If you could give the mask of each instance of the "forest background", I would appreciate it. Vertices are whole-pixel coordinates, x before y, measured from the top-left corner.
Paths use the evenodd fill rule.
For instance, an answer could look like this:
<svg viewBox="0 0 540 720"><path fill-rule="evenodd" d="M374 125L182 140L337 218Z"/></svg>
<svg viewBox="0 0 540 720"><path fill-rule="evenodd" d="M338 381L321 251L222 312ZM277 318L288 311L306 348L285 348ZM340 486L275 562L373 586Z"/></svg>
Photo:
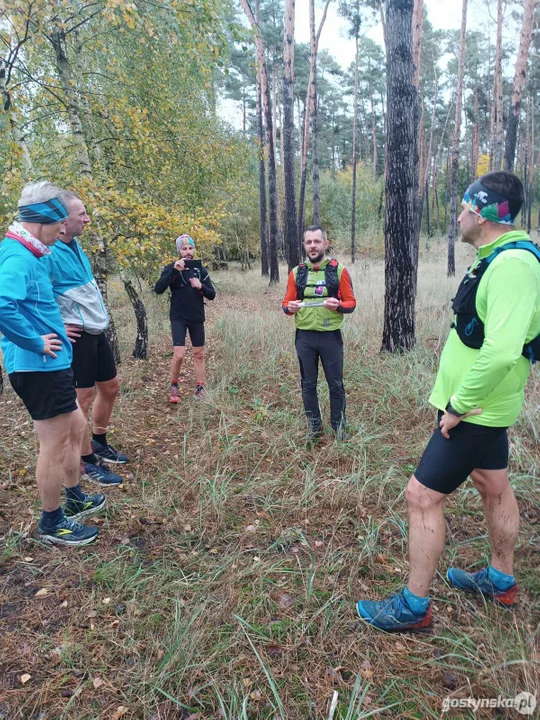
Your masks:
<svg viewBox="0 0 540 720"><path fill-rule="evenodd" d="M459 197L470 181L489 169L512 166L525 182L528 202L518 224L538 235L538 176L539 8L535 1L342 0L297 2L295 33L291 25L292 0L87 0L4 0L0 7L1 68L0 222L4 228L15 216L20 189L27 180L49 179L82 195L93 222L81 239L116 322L110 333L120 362L121 396L115 406L109 437L131 457L122 488L108 491L106 512L98 518L100 541L81 553L46 547L33 536L39 509L34 477L36 446L30 419L8 386L0 400L0 719L15 720L277 720L359 720L367 717L439 719L444 698L507 698L539 688L538 617L539 494L538 371L531 372L524 412L510 433L512 479L522 520L516 567L521 599L515 614L469 600L449 587L441 571L433 585L435 625L432 637L387 637L358 624L353 600L400 588L407 573L407 524L403 491L435 422L427 398L451 319L449 301L472 254L455 243ZM328 229L333 251L350 267L359 308L344 324L350 444L337 444L328 435L317 452L307 453L292 325L279 309L287 270L299 259L302 227L316 220ZM163 264L174 258L174 238L183 231L192 234L218 288L217 301L208 304L208 402L198 404L191 396L193 370L188 352L178 409L166 406L171 347L165 300L150 292ZM479 496L468 484L448 502L446 549L440 570L453 563L475 569L488 555L488 541ZM448 717L518 717L511 710L461 709ZM449 30L435 22L449 5L457 23ZM347 38L329 36L339 21Z"/></svg>
<svg viewBox="0 0 540 720"><path fill-rule="evenodd" d="M540 77L538 9L534 0L475 2L468 7L469 24L459 29L435 29L423 0L414 2L413 52L415 96L388 99L386 70L387 8L380 0L347 0L301 3L308 16L295 18L308 43L295 42L293 2L259 0L253 5L218 0L149 2L42 0L6 0L0 16L2 116L0 222L5 226L13 216L20 188L27 180L45 177L81 193L94 223L82 241L92 256L102 290L106 296L108 272L120 273L139 322L135 355L146 358L148 342L141 283L153 283L158 267L171 257L172 239L181 232L193 234L203 258L218 266L240 260L243 269L260 258L262 274L277 282L280 261L299 262L302 228L314 221L327 227L334 252L375 257L384 254L387 151L388 119L397 106L415 104L412 182L418 195L413 228L404 228L406 252L396 251L395 267L406 275L403 256L417 256L418 229L429 239L449 235L447 272L454 275L453 246L458 198L471 180L489 169L514 166L527 185L527 202L521 221L527 229L538 222L533 208L538 190L537 99ZM348 47L355 50L347 68L319 45L329 10L334 27L341 17ZM386 350L413 346L413 327L408 335L382 343ZM410 139L393 127L390 137L405 146ZM387 259L392 249L387 226ZM416 271L409 269L413 287ZM257 57L256 39L263 54Z"/></svg>

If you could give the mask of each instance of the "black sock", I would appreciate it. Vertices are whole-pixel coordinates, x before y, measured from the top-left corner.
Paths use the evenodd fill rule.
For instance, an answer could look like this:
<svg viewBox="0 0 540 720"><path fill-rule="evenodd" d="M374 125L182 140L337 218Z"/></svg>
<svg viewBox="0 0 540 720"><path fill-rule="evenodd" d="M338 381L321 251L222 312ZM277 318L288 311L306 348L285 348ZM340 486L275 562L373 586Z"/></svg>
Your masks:
<svg viewBox="0 0 540 720"><path fill-rule="evenodd" d="M64 518L64 514L61 505L59 508L53 511L42 511L42 525L49 528L55 527Z"/></svg>
<svg viewBox="0 0 540 720"><path fill-rule="evenodd" d="M65 493L67 502L73 501L77 501L82 502L85 498L84 494L79 483L73 487L65 487Z"/></svg>
<svg viewBox="0 0 540 720"><path fill-rule="evenodd" d="M81 456L81 458L84 463L91 464L97 464L98 460L94 453L92 453L88 455Z"/></svg>
<svg viewBox="0 0 540 720"><path fill-rule="evenodd" d="M96 442L100 443L101 445L106 447L107 445L106 433L100 434L92 433L92 439Z"/></svg>

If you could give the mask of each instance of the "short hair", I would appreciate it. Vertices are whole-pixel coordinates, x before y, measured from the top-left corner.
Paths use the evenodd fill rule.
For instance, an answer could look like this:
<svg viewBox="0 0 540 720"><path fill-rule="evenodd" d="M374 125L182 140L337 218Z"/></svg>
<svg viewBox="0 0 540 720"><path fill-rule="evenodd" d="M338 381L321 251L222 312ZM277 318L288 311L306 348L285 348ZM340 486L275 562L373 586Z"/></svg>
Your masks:
<svg viewBox="0 0 540 720"><path fill-rule="evenodd" d="M325 241L327 240L327 233L325 229L322 226L318 225L313 225L306 228L305 227L304 234L304 239L307 232L313 232L320 231Z"/></svg>
<svg viewBox="0 0 540 720"><path fill-rule="evenodd" d="M66 205L73 200L80 200L81 198L76 192L67 190L61 190L60 193L60 198Z"/></svg>
<svg viewBox="0 0 540 720"><path fill-rule="evenodd" d="M488 189L498 193L508 200L510 213L513 218L517 217L523 205L525 196L524 187L518 176L513 173L506 171L498 171L485 174L478 180Z"/></svg>
<svg viewBox="0 0 540 720"><path fill-rule="evenodd" d="M39 203L44 203L54 199L60 199L61 190L51 182L47 181L36 182L28 183L23 187L20 198L18 202L18 208Z"/></svg>

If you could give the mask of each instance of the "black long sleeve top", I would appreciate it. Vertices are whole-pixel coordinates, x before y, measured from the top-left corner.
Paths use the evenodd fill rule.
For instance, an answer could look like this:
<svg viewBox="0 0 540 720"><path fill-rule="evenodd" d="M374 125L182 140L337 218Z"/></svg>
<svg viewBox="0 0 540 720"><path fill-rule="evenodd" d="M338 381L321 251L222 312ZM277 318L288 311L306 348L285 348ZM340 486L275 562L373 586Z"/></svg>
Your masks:
<svg viewBox="0 0 540 720"><path fill-rule="evenodd" d="M164 268L159 279L153 288L157 294L161 294L170 287L170 320L180 320L186 322L205 322L204 299L214 300L216 293L207 270L204 266L199 269L178 271L174 267L174 262ZM193 277L197 275L197 270L200 275L199 277L202 286L200 290L192 287L189 281L190 273L196 273L191 275Z"/></svg>

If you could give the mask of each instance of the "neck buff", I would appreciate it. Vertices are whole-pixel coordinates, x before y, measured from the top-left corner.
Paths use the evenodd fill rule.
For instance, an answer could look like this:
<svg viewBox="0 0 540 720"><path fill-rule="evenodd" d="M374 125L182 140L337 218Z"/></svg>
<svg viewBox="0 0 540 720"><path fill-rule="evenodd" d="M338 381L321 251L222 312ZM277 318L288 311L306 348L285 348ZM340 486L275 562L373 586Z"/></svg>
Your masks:
<svg viewBox="0 0 540 720"><path fill-rule="evenodd" d="M14 222L9 228L6 234L6 238L10 238L19 242L23 245L38 258L51 253L50 247L48 247L35 237L18 222Z"/></svg>
<svg viewBox="0 0 540 720"><path fill-rule="evenodd" d="M44 224L53 224L65 220L69 214L63 202L58 199L54 198L45 202L37 203L21 206L19 206L19 218L21 222Z"/></svg>
<svg viewBox="0 0 540 720"><path fill-rule="evenodd" d="M464 196L463 201L473 213L482 217L491 222L513 226L521 208L521 204L510 201L497 192L488 188L478 180L469 187Z"/></svg>
<svg viewBox="0 0 540 720"><path fill-rule="evenodd" d="M183 244L189 244L190 246L195 247L195 244L193 240L190 235L186 234L183 234L176 239L176 246L178 253Z"/></svg>

